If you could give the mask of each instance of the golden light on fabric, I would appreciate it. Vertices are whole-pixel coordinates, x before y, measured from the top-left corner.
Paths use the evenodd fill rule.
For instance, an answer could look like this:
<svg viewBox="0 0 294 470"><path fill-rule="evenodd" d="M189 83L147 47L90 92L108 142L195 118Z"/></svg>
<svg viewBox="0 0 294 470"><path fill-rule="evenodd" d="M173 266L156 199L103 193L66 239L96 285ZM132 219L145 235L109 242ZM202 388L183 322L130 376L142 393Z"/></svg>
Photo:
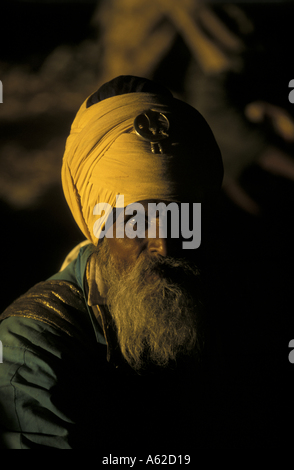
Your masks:
<svg viewBox="0 0 294 470"><path fill-rule="evenodd" d="M210 163L217 160L218 147L215 142L210 143L211 149L197 149L203 136L203 130L207 131L208 126L205 120L195 109L179 100L150 93L130 93L106 99L88 108L85 101L78 112L71 128L71 132L67 140L62 169L62 183L66 199L77 223L84 234L96 246L100 234L92 231L99 217L93 211L98 204L107 202L113 209L117 195L124 195L125 205L150 198L171 201L181 201L183 197L182 192L188 188L190 192L185 198L199 203L203 193L208 190L210 184L215 185L215 180L206 185L207 175L196 159L208 161L204 164L211 168ZM152 153L149 141L144 141L135 133L134 119L148 109L165 117L171 125L168 133L171 137L171 144L163 154ZM105 213L99 225L100 232L110 213ZM195 138L194 125L198 128L199 136ZM172 143L177 144L181 141L181 147L172 147ZM194 163L195 175L191 170Z"/></svg>

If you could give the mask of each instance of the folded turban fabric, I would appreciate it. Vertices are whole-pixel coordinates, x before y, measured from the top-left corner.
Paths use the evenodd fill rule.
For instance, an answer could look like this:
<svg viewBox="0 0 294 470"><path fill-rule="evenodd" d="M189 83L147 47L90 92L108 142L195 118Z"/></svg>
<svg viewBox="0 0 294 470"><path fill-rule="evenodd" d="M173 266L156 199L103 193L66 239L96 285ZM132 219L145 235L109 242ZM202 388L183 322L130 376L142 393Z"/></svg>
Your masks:
<svg viewBox="0 0 294 470"><path fill-rule="evenodd" d="M146 82L155 83L144 79L138 79L140 86L129 86L130 78L122 76L108 83L113 85L105 88L87 98L80 108L73 122L64 153L62 171L62 185L67 202L78 225L88 240L97 245L99 240L99 236L111 211L116 206L116 196L123 196L124 206L147 199L157 199L162 201L191 202L203 202L208 199L220 189L223 176L223 166L220 152L211 130L203 117L194 108L164 92L163 87L159 92L149 92L150 88L141 85ZM161 113L169 120L168 138L161 141L162 153L152 153L150 141L142 139L134 130L134 118L150 110ZM96 214L94 208L101 203L109 204L101 215ZM115 85L119 82L120 91L116 92ZM121 86L127 82L127 86Z"/></svg>

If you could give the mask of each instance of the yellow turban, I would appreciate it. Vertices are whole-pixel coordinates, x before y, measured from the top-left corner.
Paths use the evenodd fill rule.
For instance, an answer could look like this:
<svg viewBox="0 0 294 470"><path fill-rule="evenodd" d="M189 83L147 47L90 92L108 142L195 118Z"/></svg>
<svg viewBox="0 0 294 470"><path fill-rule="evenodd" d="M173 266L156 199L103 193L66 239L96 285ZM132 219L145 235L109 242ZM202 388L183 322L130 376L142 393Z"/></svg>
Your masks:
<svg viewBox="0 0 294 470"><path fill-rule="evenodd" d="M62 185L67 202L78 225L88 240L97 246L100 234L92 230L100 216L95 214L94 207L100 203L107 203L112 208L102 215L101 230L116 202L116 195L124 195L124 206L135 202L150 199L172 201L203 202L211 193L220 188L223 174L222 162L219 150L209 126L201 115L193 108L187 104L174 98L146 92L134 92L110 97L87 108L87 100L83 103L76 116L66 143L62 169ZM164 114L169 119L169 143L162 153L152 153L150 142L142 140L134 131L134 121L137 116L150 109Z"/></svg>

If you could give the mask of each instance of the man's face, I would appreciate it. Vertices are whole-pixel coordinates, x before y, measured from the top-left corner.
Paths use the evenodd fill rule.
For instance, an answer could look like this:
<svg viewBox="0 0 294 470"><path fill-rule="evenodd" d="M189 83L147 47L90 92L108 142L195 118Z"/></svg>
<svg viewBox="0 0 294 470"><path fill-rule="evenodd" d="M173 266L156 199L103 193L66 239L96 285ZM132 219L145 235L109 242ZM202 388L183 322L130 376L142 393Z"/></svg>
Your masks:
<svg viewBox="0 0 294 470"><path fill-rule="evenodd" d="M193 353L199 344L199 323L202 309L200 288L199 273L197 268L191 260L195 250L182 250L181 239L171 239L167 228L166 238L160 238L159 227L160 221L159 217L153 220L148 219L148 202L159 202L158 200L139 201L145 210L146 224L146 230L145 234L140 233L140 237L128 238L125 233L124 238L115 238L116 228L114 223L114 238L105 238L98 248L98 259L103 278L108 290L107 295L107 303L111 314L116 326L119 344L123 355L133 368L139 370L151 363L161 366L166 366L180 356ZM132 215L124 215L124 227L131 230L136 221ZM148 238L148 222L156 225L156 238Z"/></svg>
<svg viewBox="0 0 294 470"><path fill-rule="evenodd" d="M169 256L177 258L184 258L194 263L196 250L182 249L182 238L171 238L170 233L170 220L160 219L158 212L155 217L151 219L148 203L157 203L162 202L167 205L170 203L166 201L160 201L153 199L139 201L143 209L142 213L134 214L144 220L145 233L140 232L140 237L130 238L125 234L129 231L136 230L136 221L134 215L124 215L123 221L124 225L124 238L115 238L118 221L114 223L113 230L113 238L108 238L108 242L111 254L117 263L117 267L123 272L135 265L140 256L149 256L154 257L162 256L164 257ZM165 239L160 237L160 223L165 222L166 220L167 230ZM148 231L149 225L152 225L156 231L156 238L148 238ZM180 205L178 205L180 214Z"/></svg>

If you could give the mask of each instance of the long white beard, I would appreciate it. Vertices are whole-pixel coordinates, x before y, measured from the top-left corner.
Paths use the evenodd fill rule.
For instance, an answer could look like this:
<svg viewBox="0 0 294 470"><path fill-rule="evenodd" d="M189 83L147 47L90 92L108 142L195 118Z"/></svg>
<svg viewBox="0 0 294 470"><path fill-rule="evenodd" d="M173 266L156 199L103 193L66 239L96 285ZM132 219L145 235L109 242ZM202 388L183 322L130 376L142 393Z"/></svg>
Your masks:
<svg viewBox="0 0 294 470"><path fill-rule="evenodd" d="M148 257L143 254L139 257L135 266L121 274L113 260L109 250L106 238L99 248L99 265L103 279L107 286L107 304L116 327L118 340L122 354L133 369L139 370L151 363L158 366L165 367L180 356L195 354L200 348L202 306L201 301L199 271L183 260L166 257Z"/></svg>

